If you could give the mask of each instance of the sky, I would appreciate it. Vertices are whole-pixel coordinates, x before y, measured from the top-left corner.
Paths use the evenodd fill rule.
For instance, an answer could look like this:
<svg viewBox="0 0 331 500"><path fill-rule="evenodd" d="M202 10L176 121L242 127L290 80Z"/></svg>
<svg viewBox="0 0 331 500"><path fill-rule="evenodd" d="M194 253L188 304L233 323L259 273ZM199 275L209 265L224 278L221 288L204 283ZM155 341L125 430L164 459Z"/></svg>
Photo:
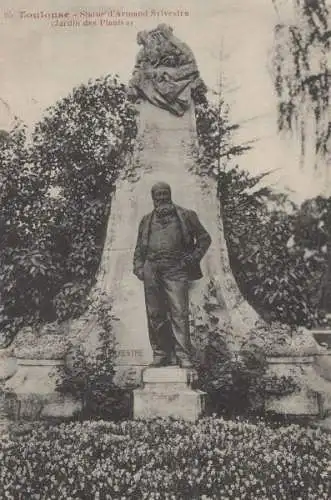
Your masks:
<svg viewBox="0 0 331 500"><path fill-rule="evenodd" d="M289 156L297 153L288 149L288 144L278 144L276 124L276 98L272 81L270 56L273 40L273 28L279 16L291 16L291 0L278 0L280 11L276 12L271 0L139 0L89 0L33 0L1 0L0 27L0 127L7 127L15 114L32 127L42 116L44 110L69 93L74 86L105 74L118 74L125 84L130 77L138 49L136 42L137 32L143 29L153 29L160 22L166 22L174 28L174 34L188 44L194 52L200 72L210 91L217 89L221 78L232 121L242 125L238 139L242 141L256 141L254 150L242 160L242 166L255 173L270 170L278 172L272 178L281 185L293 189L297 184L297 169L293 167L295 161L289 160ZM158 10L160 15L137 17L128 16L120 18L130 25L100 26L98 17L86 17L81 14L111 10L131 12ZM37 19L30 17L41 12L49 14L69 12L69 20L96 20L98 25L65 27L54 26L51 19ZM186 11L189 15L175 16L165 16L163 11ZM310 188L304 178L305 189Z"/></svg>
<svg viewBox="0 0 331 500"><path fill-rule="evenodd" d="M127 81L130 76L137 51L136 35L139 30L154 28L158 22L170 22L174 29L175 34L189 44L195 54L202 76L210 88L217 87L221 66L220 55L222 46L232 60L222 63L242 66L241 70L247 70L251 59L258 57L260 30L266 31L267 17L275 16L271 8L265 9L266 0L248 0L249 8L245 7L246 0L209 0L202 2L163 0L153 1L117 0L101 3L94 1L85 2L73 0L43 1L34 0L32 10L30 1L2 0L0 59L1 69L0 90L2 99L6 100L12 111L29 123L39 118L43 109L68 93L73 86L94 77L110 73L118 73L123 81ZM144 9L188 11L188 16L161 16L134 18L134 26L121 26L51 27L49 20L38 20L20 16L20 11L35 12L42 10L46 12L68 12L82 11L97 12L108 8L125 10L130 12ZM14 12L14 18L4 18L7 10ZM249 37L237 36L244 29L249 33ZM259 93L258 85L254 90Z"/></svg>

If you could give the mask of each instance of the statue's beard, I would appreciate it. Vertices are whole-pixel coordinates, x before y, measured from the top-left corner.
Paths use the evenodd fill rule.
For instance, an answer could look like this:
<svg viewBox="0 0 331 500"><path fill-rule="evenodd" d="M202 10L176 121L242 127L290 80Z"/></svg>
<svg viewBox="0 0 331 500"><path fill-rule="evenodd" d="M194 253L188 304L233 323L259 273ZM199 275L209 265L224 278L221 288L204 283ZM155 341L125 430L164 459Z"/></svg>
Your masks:
<svg viewBox="0 0 331 500"><path fill-rule="evenodd" d="M167 202L155 207L155 211L158 217L165 217L170 215L174 213L175 211L175 207L172 202Z"/></svg>

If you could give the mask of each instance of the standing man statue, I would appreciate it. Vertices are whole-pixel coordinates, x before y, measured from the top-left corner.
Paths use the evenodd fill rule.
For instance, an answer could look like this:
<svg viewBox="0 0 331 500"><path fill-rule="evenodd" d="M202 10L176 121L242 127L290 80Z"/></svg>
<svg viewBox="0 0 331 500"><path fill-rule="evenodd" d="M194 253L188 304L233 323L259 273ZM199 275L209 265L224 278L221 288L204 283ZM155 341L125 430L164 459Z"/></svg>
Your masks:
<svg viewBox="0 0 331 500"><path fill-rule="evenodd" d="M202 225L194 211L185 209L174 204L171 198L171 187L162 181L153 186L151 192L154 205L154 210L142 218L139 226L138 237L134 255L133 267L134 273L144 284L146 307L150 340L153 352L153 366L164 366L178 363L183 368L191 368L189 324L189 281L198 279L202 277L200 262L210 245L211 237Z"/></svg>

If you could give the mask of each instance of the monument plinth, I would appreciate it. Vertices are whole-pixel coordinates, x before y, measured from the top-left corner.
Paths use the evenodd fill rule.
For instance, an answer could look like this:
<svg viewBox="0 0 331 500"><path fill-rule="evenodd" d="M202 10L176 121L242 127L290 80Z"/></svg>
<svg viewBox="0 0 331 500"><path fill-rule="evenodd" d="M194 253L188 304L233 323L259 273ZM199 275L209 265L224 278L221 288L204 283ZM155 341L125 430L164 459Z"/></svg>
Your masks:
<svg viewBox="0 0 331 500"><path fill-rule="evenodd" d="M146 419L158 417L172 417L194 422L205 412L206 393L194 388L197 379L197 375L195 371L191 369L180 368L176 366L171 367L153 368L146 368L143 372L142 377L143 387L138 389L134 390L134 418L142 418Z"/></svg>

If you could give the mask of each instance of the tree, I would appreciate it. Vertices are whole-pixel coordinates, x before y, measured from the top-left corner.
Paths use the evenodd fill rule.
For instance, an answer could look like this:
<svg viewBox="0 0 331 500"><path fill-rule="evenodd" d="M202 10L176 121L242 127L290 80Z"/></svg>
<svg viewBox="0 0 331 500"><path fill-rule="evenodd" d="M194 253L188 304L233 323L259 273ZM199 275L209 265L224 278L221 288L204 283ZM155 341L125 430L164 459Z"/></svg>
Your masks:
<svg viewBox="0 0 331 500"><path fill-rule="evenodd" d="M302 158L305 154L305 149L307 138L306 124L308 115L312 116L315 122L315 132L314 142L316 157L316 168L318 155L326 158L329 151L331 132L331 123L329 117L329 106L330 70L328 66L331 32L328 25L330 13L325 0L294 0L296 11L296 20L291 24L280 22L275 26L274 76L274 82L279 101L278 108L279 119L278 124L280 131L296 131L300 137ZM272 0L276 8L278 4L277 0Z"/></svg>
<svg viewBox="0 0 331 500"><path fill-rule="evenodd" d="M279 130L296 132L299 137L301 149L301 164L303 164L308 140L313 142L315 153L315 161L311 168L320 169L330 169L331 124L329 111L330 103L330 58L329 54L331 44L330 11L326 0L294 0L296 11L296 21L290 24L280 22L275 26L274 82L278 97ZM331 313L331 226L329 222L328 241L328 264L322 281L321 304L326 311ZM308 130L309 120L313 122L314 136ZM327 203L329 209L328 220L331 221L331 203ZM278 5L278 0L273 0L276 10ZM324 175L327 180L329 175Z"/></svg>
<svg viewBox="0 0 331 500"><path fill-rule="evenodd" d="M116 77L108 76L77 87L66 97L47 110L43 119L37 124L33 133L31 145L27 146L24 127L17 127L0 145L0 162L5 188L2 192L1 215L3 230L1 258L2 270L1 279L3 286L1 328L4 343L8 343L22 324L66 319L80 314L86 305L85 301L101 256L104 235L115 182L132 150L136 129L135 112L126 97L126 90Z"/></svg>
<svg viewBox="0 0 331 500"><path fill-rule="evenodd" d="M239 125L229 123L225 102L221 99L218 105L204 105L197 107L197 128L200 147L198 161L200 174L213 176L218 182L225 236L228 246L231 267L240 289L246 299L264 319L280 321L284 323L298 325L315 325L323 321L315 300L317 294L322 272L326 260L324 251L325 243L326 205L323 199L312 200L300 207L291 202L287 196L261 185L261 181L267 174L254 176L240 169L235 163L239 155L245 153L250 145L235 144L233 140L233 132ZM316 206L316 217L306 217L312 206Z"/></svg>

